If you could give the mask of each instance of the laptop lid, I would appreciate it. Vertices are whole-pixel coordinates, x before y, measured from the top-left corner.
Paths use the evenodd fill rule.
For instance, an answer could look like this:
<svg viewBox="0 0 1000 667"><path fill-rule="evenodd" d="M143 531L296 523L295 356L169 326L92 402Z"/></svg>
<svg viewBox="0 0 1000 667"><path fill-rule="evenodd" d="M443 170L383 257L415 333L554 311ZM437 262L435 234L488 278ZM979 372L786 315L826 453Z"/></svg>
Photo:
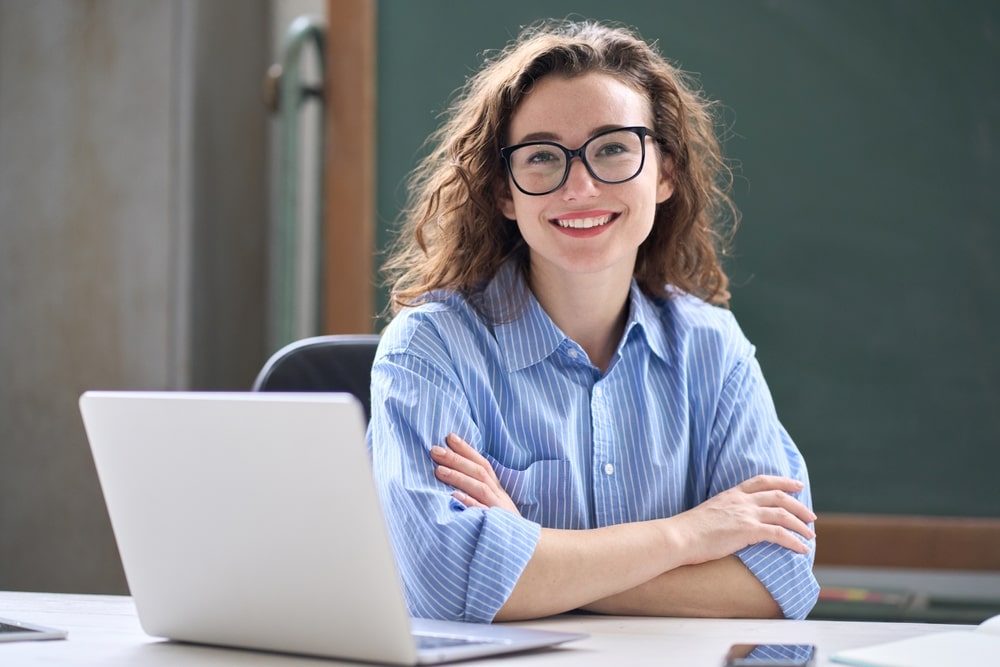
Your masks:
<svg viewBox="0 0 1000 667"><path fill-rule="evenodd" d="M125 572L143 629L149 634L185 641L399 664L432 663L528 649L582 637L491 625L430 623L423 631L455 637L467 629L483 636L476 645L439 646L422 655L417 652L365 444L365 417L359 401L348 394L314 394L161 392L86 392L80 399L81 412Z"/></svg>

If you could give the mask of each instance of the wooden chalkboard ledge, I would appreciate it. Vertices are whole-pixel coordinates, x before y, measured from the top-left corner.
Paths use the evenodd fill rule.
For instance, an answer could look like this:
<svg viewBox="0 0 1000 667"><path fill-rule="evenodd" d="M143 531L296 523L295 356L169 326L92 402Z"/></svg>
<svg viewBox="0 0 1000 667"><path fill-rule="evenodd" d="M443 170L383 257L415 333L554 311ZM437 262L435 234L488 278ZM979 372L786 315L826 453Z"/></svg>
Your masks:
<svg viewBox="0 0 1000 667"><path fill-rule="evenodd" d="M816 522L817 541L816 566L898 567L903 568L991 571L1000 571L1000 519L987 518L939 517L892 515L843 514L822 514Z"/></svg>

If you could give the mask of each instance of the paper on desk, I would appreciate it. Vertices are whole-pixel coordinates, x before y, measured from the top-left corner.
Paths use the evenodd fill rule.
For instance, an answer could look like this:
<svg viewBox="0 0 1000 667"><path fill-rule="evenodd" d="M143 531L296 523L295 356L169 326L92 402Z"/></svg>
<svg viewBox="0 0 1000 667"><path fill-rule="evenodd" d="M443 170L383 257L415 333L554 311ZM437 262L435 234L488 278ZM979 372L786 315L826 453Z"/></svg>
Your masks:
<svg viewBox="0 0 1000 667"><path fill-rule="evenodd" d="M938 667L978 665L1000 665L1000 616L994 616L972 630L954 631L929 634L868 647L841 651L831 656L831 660L860 667Z"/></svg>

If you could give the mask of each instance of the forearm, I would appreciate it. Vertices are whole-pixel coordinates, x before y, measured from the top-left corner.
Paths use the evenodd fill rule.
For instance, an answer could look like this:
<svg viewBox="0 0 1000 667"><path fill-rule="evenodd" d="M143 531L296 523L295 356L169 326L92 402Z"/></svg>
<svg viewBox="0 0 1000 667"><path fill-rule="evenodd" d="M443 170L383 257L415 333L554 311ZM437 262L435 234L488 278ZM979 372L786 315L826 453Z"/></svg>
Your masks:
<svg viewBox="0 0 1000 667"><path fill-rule="evenodd" d="M772 589L783 578L813 576L801 566L811 564L810 546L800 538L812 539L815 535L805 521L813 521L816 516L787 493L801 489L799 481L760 475L716 496L696 508L669 518L581 531L543 530L533 553L497 618L504 621L556 614L580 607L612 613L639 613L663 615L776 617L793 601L777 599L760 581L769 580ZM735 554L749 545L754 562L747 567ZM802 604L791 603L789 616L798 617L808 610ZM760 577L760 567L777 566L776 576Z"/></svg>
<svg viewBox="0 0 1000 667"><path fill-rule="evenodd" d="M781 609L764 586L736 555L695 565L688 565L665 572L635 587L584 606L586 610L604 614L703 617L782 618Z"/></svg>
<svg viewBox="0 0 1000 667"><path fill-rule="evenodd" d="M793 617L805 612L805 598L792 605L786 596L772 596L776 578L801 576L801 569L787 559L807 561L813 536L814 512L790 495L803 490L803 481L761 474L715 496L694 508L668 518L581 530L542 529L531 554L495 617L499 620L518 620L550 615L582 607L611 612L668 615L775 617L790 609ZM437 478L456 489L454 498L463 504L490 513L517 515L518 510L486 459L461 438L451 435L446 446L431 448ZM678 568L707 563L715 565L675 573ZM733 553L751 559L746 567Z"/></svg>
<svg viewBox="0 0 1000 667"><path fill-rule="evenodd" d="M540 617L565 612L582 607L594 601L625 593L682 564L674 555L682 552L672 534L661 521L649 521L589 530L565 530L543 529L535 551L506 602L495 617L498 622ZM664 556L636 558L637 554L662 554Z"/></svg>

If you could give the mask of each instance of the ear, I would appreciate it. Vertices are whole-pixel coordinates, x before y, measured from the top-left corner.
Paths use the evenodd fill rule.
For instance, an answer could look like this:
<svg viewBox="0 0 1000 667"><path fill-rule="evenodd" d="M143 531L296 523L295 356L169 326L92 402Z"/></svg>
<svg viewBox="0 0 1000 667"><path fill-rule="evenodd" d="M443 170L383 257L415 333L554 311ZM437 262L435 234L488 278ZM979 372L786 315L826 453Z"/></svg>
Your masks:
<svg viewBox="0 0 1000 667"><path fill-rule="evenodd" d="M509 184L504 184L498 189L497 202L498 208L504 217L512 221L516 220L515 208Z"/></svg>
<svg viewBox="0 0 1000 667"><path fill-rule="evenodd" d="M675 168L672 156L668 155L664 155L661 164L659 181L657 185L657 204L665 202L673 195L675 184L674 178Z"/></svg>

